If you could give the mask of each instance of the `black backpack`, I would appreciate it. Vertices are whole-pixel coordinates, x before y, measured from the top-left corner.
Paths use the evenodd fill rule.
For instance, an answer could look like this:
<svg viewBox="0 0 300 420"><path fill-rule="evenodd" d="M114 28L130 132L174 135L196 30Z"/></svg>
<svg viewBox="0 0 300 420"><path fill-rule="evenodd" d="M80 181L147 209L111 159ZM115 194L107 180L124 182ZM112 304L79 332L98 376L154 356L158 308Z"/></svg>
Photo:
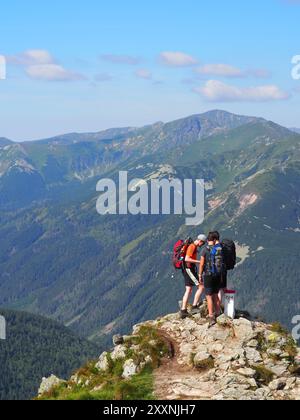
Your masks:
<svg viewBox="0 0 300 420"><path fill-rule="evenodd" d="M236 246L233 240L225 239L224 239L221 244L223 248L224 260L225 265L227 270L229 271L234 269L236 265L237 261L236 248Z"/></svg>

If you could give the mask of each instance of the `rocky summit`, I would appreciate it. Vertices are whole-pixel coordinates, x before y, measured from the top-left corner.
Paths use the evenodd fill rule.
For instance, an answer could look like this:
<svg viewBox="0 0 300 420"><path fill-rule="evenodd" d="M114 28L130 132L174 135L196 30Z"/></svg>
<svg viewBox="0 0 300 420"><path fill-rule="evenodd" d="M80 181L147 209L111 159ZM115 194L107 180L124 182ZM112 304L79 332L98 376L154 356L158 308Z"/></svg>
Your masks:
<svg viewBox="0 0 300 420"><path fill-rule="evenodd" d="M182 321L176 313L153 321L145 322L134 327L132 336L115 336L115 346L112 351L103 353L97 361L92 362L72 376L69 381L61 381L54 378L44 379L39 394L39 399L119 399L198 400L300 400L299 356L300 350L290 335L278 324L268 324L240 315L234 321L222 315L215 326L209 328L206 318L200 314Z"/></svg>

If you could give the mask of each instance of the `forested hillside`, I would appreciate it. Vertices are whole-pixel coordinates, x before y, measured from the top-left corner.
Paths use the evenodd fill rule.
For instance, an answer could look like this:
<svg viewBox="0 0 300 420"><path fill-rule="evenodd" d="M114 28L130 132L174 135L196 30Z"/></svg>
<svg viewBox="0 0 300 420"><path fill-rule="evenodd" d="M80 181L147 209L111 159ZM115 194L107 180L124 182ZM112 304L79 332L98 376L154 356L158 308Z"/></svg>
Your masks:
<svg viewBox="0 0 300 420"><path fill-rule="evenodd" d="M42 377L47 376L54 372L61 377L67 378L73 371L77 369L88 360L96 358L99 352L96 346L80 338L66 328L56 322L37 316L21 312L6 310L0 310L0 315L5 317L7 329L7 339L0 341L0 400L10 400L31 399L36 395Z"/></svg>

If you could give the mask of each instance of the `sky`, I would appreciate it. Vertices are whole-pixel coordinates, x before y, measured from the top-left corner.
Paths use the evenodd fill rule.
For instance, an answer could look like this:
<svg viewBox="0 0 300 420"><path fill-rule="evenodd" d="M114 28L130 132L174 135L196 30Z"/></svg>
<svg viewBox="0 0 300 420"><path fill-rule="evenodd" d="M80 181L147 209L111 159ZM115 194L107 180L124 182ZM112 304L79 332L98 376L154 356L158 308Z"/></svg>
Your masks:
<svg viewBox="0 0 300 420"><path fill-rule="evenodd" d="M159 121L168 121L214 109L222 109L239 114L260 116L289 127L300 127L300 75L300 67L296 67L300 57L300 1L296 0L209 0L138 0L75 0L43 0L12 0L1 4L0 48L0 136L19 141L39 139L70 132L93 132L112 127L145 125ZM1 77L4 63L6 63L6 78Z"/></svg>

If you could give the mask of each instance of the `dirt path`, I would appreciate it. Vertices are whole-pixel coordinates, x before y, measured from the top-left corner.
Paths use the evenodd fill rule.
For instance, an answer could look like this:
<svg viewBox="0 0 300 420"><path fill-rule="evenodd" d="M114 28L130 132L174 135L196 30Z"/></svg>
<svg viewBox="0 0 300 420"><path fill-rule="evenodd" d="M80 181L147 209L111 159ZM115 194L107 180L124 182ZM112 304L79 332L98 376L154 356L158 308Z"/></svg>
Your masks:
<svg viewBox="0 0 300 420"><path fill-rule="evenodd" d="M160 400L204 400L212 397L211 392L205 387L201 381L202 376L198 370L188 366L179 364L178 361L179 346L172 338L164 333L164 337L173 348L173 358L164 360L162 364L154 373L154 392L156 397Z"/></svg>

